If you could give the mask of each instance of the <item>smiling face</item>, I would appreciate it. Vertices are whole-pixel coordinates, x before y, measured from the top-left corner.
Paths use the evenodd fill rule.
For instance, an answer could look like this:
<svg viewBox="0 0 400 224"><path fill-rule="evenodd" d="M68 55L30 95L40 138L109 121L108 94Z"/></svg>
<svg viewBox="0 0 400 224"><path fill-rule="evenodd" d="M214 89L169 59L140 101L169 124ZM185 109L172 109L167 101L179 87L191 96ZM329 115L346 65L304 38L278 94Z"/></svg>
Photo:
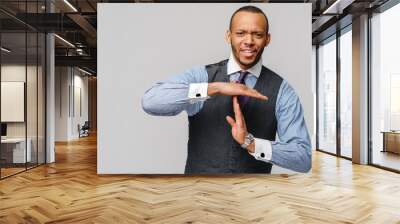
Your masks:
<svg viewBox="0 0 400 224"><path fill-rule="evenodd" d="M235 59L242 69L249 69L259 61L262 55L264 49L268 44L270 40L270 36L267 32L267 22L263 14L243 11L240 11L234 15L231 26L230 30L227 31L226 35L226 39L231 45L232 51Z"/></svg>

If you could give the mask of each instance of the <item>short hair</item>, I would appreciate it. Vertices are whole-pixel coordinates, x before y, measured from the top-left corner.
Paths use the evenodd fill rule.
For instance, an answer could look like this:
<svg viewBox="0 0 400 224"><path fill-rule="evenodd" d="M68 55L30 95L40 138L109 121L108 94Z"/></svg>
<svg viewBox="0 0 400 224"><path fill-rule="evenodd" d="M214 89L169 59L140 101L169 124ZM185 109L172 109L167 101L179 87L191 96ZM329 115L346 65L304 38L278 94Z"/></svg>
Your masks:
<svg viewBox="0 0 400 224"><path fill-rule="evenodd" d="M269 22L267 17L263 11L259 8L255 6L253 6L247 5L249 6L244 6L236 10L232 15L230 21L229 27L230 31L232 27L232 22L235 15L239 12L248 12L262 14L264 17L266 21L266 32L268 35L269 31Z"/></svg>

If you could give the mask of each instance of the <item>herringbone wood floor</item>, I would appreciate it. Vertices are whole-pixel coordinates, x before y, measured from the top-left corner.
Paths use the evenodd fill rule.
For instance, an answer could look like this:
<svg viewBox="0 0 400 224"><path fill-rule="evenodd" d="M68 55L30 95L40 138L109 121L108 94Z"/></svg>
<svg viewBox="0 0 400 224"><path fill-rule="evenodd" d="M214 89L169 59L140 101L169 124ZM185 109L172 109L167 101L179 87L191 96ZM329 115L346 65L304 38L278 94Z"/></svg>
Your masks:
<svg viewBox="0 0 400 224"><path fill-rule="evenodd" d="M163 175L154 176L150 175L98 176L96 172L96 141L94 136L73 142L56 145L56 163L40 167L4 180L0 181L0 223L180 223L374 223L400 223L400 175L368 166L352 165L350 161L340 159L318 152L313 153L313 168L310 174L276 175L197 176Z"/></svg>

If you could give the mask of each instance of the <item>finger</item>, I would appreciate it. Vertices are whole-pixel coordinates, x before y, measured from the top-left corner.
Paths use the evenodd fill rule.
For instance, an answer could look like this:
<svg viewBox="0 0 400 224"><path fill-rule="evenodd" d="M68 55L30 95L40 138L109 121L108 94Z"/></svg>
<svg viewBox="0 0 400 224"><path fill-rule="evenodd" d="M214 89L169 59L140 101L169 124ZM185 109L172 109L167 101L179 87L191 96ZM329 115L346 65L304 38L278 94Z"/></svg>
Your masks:
<svg viewBox="0 0 400 224"><path fill-rule="evenodd" d="M252 97L263 100L267 100L268 98L267 96L263 95L256 90L248 87L245 85L232 82L230 83L224 83L227 84L229 87L230 91L224 92L224 90L221 94L225 95L229 95L233 96L238 95L242 95Z"/></svg>
<svg viewBox="0 0 400 224"><path fill-rule="evenodd" d="M235 126L235 122L233 118L229 116L226 116L226 118L227 122L232 126L230 127L234 127Z"/></svg>
<svg viewBox="0 0 400 224"><path fill-rule="evenodd" d="M236 123L241 127L242 125L243 116L240 108L240 104L239 104L237 96L234 96L233 99L233 111L234 109Z"/></svg>
<svg viewBox="0 0 400 224"><path fill-rule="evenodd" d="M268 98L268 97L262 94L256 90L254 89L249 89L248 93L252 95L249 96L253 97L263 100L267 100Z"/></svg>
<svg viewBox="0 0 400 224"><path fill-rule="evenodd" d="M247 96L252 97L263 100L267 100L268 98L267 96L263 95L256 90L252 89L246 89L248 90L244 90L242 95L246 95Z"/></svg>

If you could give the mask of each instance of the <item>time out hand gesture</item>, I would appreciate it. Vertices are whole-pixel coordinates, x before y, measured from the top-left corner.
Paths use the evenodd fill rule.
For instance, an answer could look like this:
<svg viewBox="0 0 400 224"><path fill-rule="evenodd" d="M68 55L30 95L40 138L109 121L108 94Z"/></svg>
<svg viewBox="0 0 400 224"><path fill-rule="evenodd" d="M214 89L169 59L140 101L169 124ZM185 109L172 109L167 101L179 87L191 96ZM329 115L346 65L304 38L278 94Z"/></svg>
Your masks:
<svg viewBox="0 0 400 224"><path fill-rule="evenodd" d="M223 82L214 82L208 84L208 93L207 91L208 96L210 96L218 94L230 96L239 96L239 95L252 97L263 100L267 100L268 98L269 97L263 95L256 90L248 87L246 85L232 82L227 83Z"/></svg>
<svg viewBox="0 0 400 224"><path fill-rule="evenodd" d="M245 137L247 134L247 129L245 121L238 102L237 96L233 96L233 107L235 118L234 120L231 116L226 116L227 121L231 126L232 137L240 144L244 144Z"/></svg>
<svg viewBox="0 0 400 224"><path fill-rule="evenodd" d="M235 116L235 119L229 116L225 116L227 121L231 126L232 137L240 144L243 144L245 140L245 136L248 134L246 124L238 102L237 96L233 96L233 108ZM254 142L247 147L247 151L254 152Z"/></svg>

